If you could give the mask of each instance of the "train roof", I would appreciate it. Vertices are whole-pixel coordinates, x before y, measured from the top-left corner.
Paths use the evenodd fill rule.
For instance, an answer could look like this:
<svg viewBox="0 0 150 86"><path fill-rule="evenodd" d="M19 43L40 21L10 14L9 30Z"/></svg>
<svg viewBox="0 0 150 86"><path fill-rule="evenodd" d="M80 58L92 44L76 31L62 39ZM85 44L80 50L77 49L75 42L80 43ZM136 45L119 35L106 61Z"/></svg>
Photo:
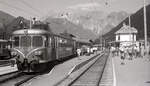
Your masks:
<svg viewBox="0 0 150 86"><path fill-rule="evenodd" d="M32 35L37 34L49 34L51 33L45 30L39 29L20 29L22 30L17 30L12 33L16 35L27 34L34 34Z"/></svg>
<svg viewBox="0 0 150 86"><path fill-rule="evenodd" d="M76 42L85 43L89 43L90 44L89 40L85 39L74 38L74 40L78 41Z"/></svg>

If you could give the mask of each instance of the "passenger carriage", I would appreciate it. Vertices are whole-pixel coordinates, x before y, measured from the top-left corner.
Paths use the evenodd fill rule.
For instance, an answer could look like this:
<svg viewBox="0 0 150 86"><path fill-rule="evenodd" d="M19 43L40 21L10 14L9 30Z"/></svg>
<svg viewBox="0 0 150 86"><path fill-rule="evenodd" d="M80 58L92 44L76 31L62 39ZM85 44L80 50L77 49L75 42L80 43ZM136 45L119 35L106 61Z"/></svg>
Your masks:
<svg viewBox="0 0 150 86"><path fill-rule="evenodd" d="M49 64L54 62L55 61L59 60L64 59L69 56L76 54L76 49L75 51L76 44L75 40L65 37L51 33L45 30L37 29L21 29L23 30L18 30L13 32L12 36L12 40L14 41L12 46L11 53L12 57L15 57L16 59L17 66L19 70L23 71L32 72L38 72L47 69L48 66L49 68Z"/></svg>

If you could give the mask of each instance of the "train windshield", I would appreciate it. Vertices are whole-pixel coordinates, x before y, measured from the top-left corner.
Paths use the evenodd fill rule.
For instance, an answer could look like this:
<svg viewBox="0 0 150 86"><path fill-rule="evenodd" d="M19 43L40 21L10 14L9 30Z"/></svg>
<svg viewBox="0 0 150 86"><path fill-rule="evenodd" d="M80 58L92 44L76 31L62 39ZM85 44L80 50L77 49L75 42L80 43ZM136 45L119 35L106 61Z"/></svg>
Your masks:
<svg viewBox="0 0 150 86"><path fill-rule="evenodd" d="M14 47L32 47L30 46L35 47L42 47L44 42L43 43L44 40L42 36L26 36L22 35L20 36L16 36L12 38L15 40L13 44Z"/></svg>
<svg viewBox="0 0 150 86"><path fill-rule="evenodd" d="M20 46L23 47L30 47L31 45L31 36L21 36L20 41Z"/></svg>
<svg viewBox="0 0 150 86"><path fill-rule="evenodd" d="M19 36L15 36L17 37L14 37L14 41L15 40L13 44L15 48L16 47L19 47Z"/></svg>
<svg viewBox="0 0 150 86"><path fill-rule="evenodd" d="M43 40L42 36L33 36L33 40L32 45L34 47L39 47L43 46Z"/></svg>

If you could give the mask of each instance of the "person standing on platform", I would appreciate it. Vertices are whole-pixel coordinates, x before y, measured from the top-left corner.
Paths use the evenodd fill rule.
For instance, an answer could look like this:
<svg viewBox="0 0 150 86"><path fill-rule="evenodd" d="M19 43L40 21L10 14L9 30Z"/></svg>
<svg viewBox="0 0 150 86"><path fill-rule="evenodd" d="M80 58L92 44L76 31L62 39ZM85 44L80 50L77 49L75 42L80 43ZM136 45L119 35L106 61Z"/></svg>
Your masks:
<svg viewBox="0 0 150 86"><path fill-rule="evenodd" d="M138 46L135 46L136 56L136 58L140 57L140 50Z"/></svg>
<svg viewBox="0 0 150 86"><path fill-rule="evenodd" d="M143 58L144 57L144 53L145 49L144 50L144 45L142 45L141 48L141 57Z"/></svg>
<svg viewBox="0 0 150 86"><path fill-rule="evenodd" d="M87 55L90 55L90 48L88 46L87 51Z"/></svg>
<svg viewBox="0 0 150 86"><path fill-rule="evenodd" d="M147 58L150 62L150 56L149 58L150 52L150 45L148 45L147 48Z"/></svg>
<svg viewBox="0 0 150 86"><path fill-rule="evenodd" d="M81 49L79 48L77 48L77 53L78 57L81 56Z"/></svg>
<svg viewBox="0 0 150 86"><path fill-rule="evenodd" d="M91 47L90 49L90 53L93 54L93 48Z"/></svg>

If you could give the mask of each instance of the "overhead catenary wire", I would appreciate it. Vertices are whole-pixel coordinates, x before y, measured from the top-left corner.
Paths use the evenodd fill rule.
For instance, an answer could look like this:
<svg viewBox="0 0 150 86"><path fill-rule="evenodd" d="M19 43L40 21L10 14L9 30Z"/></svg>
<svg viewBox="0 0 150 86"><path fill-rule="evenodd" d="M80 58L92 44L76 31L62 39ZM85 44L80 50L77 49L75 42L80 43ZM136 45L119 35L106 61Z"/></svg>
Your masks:
<svg viewBox="0 0 150 86"><path fill-rule="evenodd" d="M30 4L24 0L16 0L22 3L33 10L37 13L39 14L43 14L43 12L42 12L36 8L34 7ZM39 15L39 20L42 20L43 18L44 17L40 17Z"/></svg>
<svg viewBox="0 0 150 86"><path fill-rule="evenodd" d="M30 4L23 0L16 0L22 3L36 12L41 14L42 12L41 13L39 9L38 11L38 9L34 7Z"/></svg>

